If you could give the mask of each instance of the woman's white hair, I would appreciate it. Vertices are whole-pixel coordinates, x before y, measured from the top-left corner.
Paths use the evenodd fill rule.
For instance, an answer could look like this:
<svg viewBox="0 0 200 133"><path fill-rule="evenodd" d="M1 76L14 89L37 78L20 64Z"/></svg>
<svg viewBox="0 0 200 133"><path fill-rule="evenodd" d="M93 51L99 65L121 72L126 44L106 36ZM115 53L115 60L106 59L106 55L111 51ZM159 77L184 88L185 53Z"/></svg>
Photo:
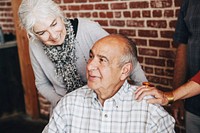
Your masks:
<svg viewBox="0 0 200 133"><path fill-rule="evenodd" d="M33 32L33 26L34 26L36 22L40 21L44 21L49 17L56 17L54 18L61 17L62 19L64 18L63 13L58 5L52 0L22 0L21 4L19 8L18 13L21 25L27 32L31 37L36 38Z"/></svg>

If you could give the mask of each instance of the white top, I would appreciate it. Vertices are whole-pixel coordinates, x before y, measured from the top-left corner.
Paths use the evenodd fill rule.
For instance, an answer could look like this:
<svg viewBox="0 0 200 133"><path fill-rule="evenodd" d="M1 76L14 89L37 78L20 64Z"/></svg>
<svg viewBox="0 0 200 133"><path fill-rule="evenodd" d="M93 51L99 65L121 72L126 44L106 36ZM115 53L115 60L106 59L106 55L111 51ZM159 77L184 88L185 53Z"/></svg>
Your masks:
<svg viewBox="0 0 200 133"><path fill-rule="evenodd" d="M67 92L67 91L64 84L60 82L58 78L56 78L55 68L54 65L44 52L41 42L37 40L34 40L30 39L29 44L31 61L34 73L36 86L39 92L46 98L50 101L53 107L55 106L62 96L63 97ZM79 18L78 21L78 28L76 38L78 42L78 43L75 47L76 51L76 55L78 58L77 63L76 61L77 68L82 80L86 83L86 61L89 57L89 51L94 43L101 38L109 34L103 29L101 27L97 22L90 21L86 19L83 19ZM141 67L139 63L137 63L136 67L132 73L131 79L135 81L137 84L141 84L141 82L146 81L148 81L147 80Z"/></svg>

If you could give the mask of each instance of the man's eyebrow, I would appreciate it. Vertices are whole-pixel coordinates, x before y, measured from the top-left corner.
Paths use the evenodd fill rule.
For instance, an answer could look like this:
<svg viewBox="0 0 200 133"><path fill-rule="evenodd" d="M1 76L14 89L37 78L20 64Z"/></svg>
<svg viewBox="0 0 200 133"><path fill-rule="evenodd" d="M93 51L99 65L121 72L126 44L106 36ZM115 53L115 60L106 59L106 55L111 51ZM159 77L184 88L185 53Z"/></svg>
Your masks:
<svg viewBox="0 0 200 133"><path fill-rule="evenodd" d="M106 59L109 63L109 60L106 56L98 54L97 57ZM94 54L92 50L92 48L89 52L89 54Z"/></svg>
<svg viewBox="0 0 200 133"><path fill-rule="evenodd" d="M33 32L37 33L35 34L40 34L41 32L45 32L45 30L35 32L33 28ZM56 19L54 19L50 25L51 26L55 23Z"/></svg>
<svg viewBox="0 0 200 133"><path fill-rule="evenodd" d="M109 60L106 56L102 55L97 55L98 57L103 58L107 60L109 63Z"/></svg>

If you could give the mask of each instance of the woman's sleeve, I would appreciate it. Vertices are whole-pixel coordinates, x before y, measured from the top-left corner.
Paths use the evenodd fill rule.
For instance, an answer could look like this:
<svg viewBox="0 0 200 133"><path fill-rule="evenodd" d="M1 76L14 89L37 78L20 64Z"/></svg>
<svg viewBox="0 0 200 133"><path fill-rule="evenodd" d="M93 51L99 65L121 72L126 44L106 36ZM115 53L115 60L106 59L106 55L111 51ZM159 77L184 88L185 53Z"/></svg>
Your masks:
<svg viewBox="0 0 200 133"><path fill-rule="evenodd" d="M134 80L134 84L137 85L142 85L142 82L146 82L147 80L147 79L144 72L141 67L140 63L138 62L135 66L135 67L132 72L130 77L133 82Z"/></svg>
<svg viewBox="0 0 200 133"><path fill-rule="evenodd" d="M58 95L55 91L55 90L44 73L44 72L41 67L39 63L33 53L31 46L29 48L29 52L32 65L33 70L34 72L35 78L35 82L37 89L47 100L51 102L52 106L55 107L55 106L60 99L62 97ZM29 45L33 45L35 44L31 44Z"/></svg>
<svg viewBox="0 0 200 133"><path fill-rule="evenodd" d="M199 84L200 84L200 70L196 75L191 78L191 80Z"/></svg>

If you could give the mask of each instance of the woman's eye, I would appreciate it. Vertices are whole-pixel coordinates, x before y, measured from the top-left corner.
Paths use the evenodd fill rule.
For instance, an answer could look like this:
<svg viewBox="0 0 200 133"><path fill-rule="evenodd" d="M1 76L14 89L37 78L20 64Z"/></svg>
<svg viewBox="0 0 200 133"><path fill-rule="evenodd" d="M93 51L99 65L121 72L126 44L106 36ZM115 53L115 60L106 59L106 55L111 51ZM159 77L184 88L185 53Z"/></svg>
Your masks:
<svg viewBox="0 0 200 133"><path fill-rule="evenodd" d="M40 32L36 34L40 36L42 35L46 32Z"/></svg>
<svg viewBox="0 0 200 133"><path fill-rule="evenodd" d="M53 26L57 25L57 22L56 22L51 25Z"/></svg>

